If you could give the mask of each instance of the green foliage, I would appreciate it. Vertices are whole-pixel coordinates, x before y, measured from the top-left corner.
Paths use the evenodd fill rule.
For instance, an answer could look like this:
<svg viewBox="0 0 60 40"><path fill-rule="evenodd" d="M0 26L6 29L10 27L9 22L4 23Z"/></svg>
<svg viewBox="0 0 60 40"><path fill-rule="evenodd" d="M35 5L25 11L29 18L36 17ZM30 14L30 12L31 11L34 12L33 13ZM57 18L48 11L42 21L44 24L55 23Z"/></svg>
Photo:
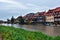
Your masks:
<svg viewBox="0 0 60 40"><path fill-rule="evenodd" d="M22 16L20 16L19 19L19 24L24 24L24 20Z"/></svg>
<svg viewBox="0 0 60 40"><path fill-rule="evenodd" d="M4 40L60 40L60 36L58 36L54 38L50 36L48 36L40 32L35 32L27 31L23 29L17 28L12 27L0 26L0 33L2 33L3 39Z"/></svg>
<svg viewBox="0 0 60 40"><path fill-rule="evenodd" d="M15 20L13 16L12 16L11 20L11 24L14 24L14 20Z"/></svg>

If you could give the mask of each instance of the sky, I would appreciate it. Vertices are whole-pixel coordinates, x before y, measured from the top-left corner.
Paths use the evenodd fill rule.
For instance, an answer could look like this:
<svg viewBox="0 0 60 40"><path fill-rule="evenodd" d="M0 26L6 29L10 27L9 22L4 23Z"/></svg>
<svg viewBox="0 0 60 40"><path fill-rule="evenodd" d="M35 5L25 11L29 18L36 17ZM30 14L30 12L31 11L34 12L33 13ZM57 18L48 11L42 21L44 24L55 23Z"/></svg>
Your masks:
<svg viewBox="0 0 60 40"><path fill-rule="evenodd" d="M0 0L0 20L3 20L10 19L13 15L15 18L19 16L23 16L29 13L34 13L44 11L48 11L46 10L52 9L58 7L60 7L60 0Z"/></svg>

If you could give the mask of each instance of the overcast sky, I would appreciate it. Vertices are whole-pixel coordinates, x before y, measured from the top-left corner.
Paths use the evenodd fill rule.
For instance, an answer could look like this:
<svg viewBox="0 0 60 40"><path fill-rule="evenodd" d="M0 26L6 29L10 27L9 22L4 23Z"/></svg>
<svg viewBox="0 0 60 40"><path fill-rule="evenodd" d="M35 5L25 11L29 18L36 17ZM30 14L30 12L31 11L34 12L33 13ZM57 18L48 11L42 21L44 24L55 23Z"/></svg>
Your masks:
<svg viewBox="0 0 60 40"><path fill-rule="evenodd" d="M11 16L18 17L16 16L25 15L28 13L34 12L45 11L50 9L55 8L60 6L60 0L0 0L0 20L3 19L1 20L6 20L7 18L11 18Z"/></svg>

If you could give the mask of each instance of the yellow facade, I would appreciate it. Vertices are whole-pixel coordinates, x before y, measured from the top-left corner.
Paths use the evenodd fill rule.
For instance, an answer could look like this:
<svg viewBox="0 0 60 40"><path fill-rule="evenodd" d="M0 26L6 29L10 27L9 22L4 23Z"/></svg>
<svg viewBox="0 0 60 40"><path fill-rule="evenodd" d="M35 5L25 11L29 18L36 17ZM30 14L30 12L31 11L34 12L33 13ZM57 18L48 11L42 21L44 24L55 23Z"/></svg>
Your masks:
<svg viewBox="0 0 60 40"><path fill-rule="evenodd" d="M54 22L54 16L45 16L46 23L47 22Z"/></svg>

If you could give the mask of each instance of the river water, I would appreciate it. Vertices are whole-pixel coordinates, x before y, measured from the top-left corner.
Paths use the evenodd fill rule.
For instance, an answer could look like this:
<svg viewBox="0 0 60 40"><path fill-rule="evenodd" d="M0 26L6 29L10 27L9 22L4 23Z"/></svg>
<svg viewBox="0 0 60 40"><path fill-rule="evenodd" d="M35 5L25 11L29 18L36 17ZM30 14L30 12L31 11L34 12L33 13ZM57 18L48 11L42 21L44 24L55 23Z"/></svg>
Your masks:
<svg viewBox="0 0 60 40"><path fill-rule="evenodd" d="M48 35L53 36L60 36L60 26L44 26L39 24L37 25L24 25L14 24L12 25L16 28L20 28L31 31L40 31ZM1 25L7 26L11 26L11 24L0 24Z"/></svg>

